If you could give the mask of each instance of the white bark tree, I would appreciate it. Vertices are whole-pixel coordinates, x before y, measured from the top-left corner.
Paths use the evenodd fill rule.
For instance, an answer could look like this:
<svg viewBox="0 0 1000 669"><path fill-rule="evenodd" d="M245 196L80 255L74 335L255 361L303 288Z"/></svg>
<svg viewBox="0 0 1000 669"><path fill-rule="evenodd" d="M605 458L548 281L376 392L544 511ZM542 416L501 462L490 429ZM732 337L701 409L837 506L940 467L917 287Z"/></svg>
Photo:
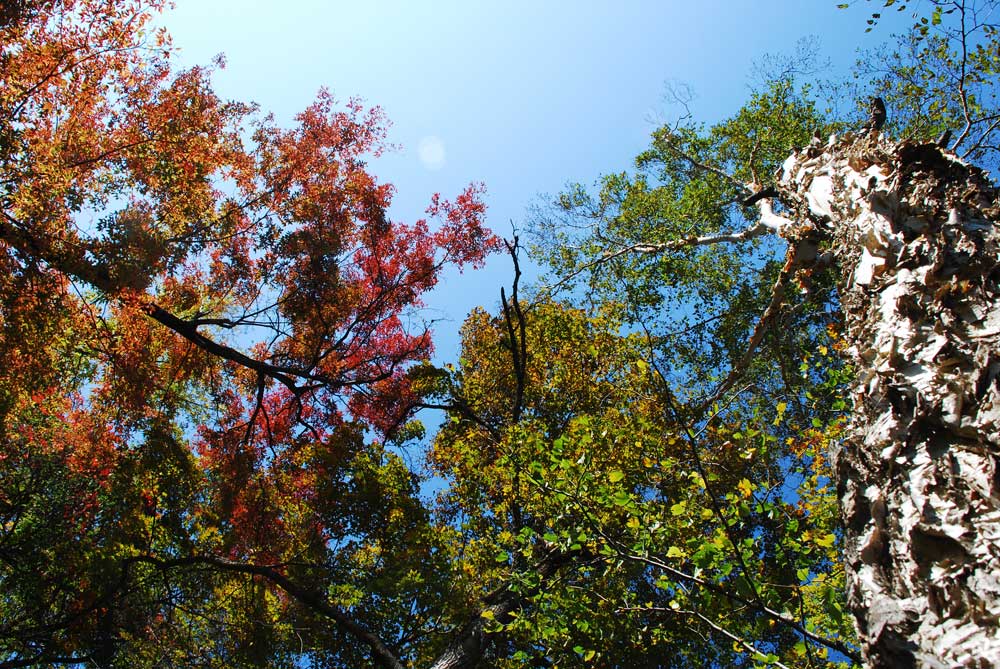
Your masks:
<svg viewBox="0 0 1000 669"><path fill-rule="evenodd" d="M702 412L736 386L783 306L787 290L799 274L833 262L837 269L839 300L844 315L849 362L854 369L852 418L848 435L835 455L843 528L848 604L855 616L865 662L874 668L1000 667L1000 237L998 192L986 173L933 143L894 142L873 130L813 144L786 159L773 190L747 184L761 216L741 232L691 237L661 244L638 244L604 253L601 263L628 253L664 254L686 246L744 242L769 232L789 241L786 263L773 288L770 302L727 378L701 407ZM733 178L674 147L673 151L697 168ZM778 196L784 207L776 214L771 196Z"/></svg>
<svg viewBox="0 0 1000 669"><path fill-rule="evenodd" d="M895 143L871 134L811 146L787 159L777 186L788 209L781 232L799 250L797 264L807 263L815 244L830 245L826 257L837 263L850 358L855 370L851 432L836 458L844 531L849 604L856 617L864 654L871 667L983 667L1000 665L1000 295L1000 209L996 189L982 171L931 144Z"/></svg>

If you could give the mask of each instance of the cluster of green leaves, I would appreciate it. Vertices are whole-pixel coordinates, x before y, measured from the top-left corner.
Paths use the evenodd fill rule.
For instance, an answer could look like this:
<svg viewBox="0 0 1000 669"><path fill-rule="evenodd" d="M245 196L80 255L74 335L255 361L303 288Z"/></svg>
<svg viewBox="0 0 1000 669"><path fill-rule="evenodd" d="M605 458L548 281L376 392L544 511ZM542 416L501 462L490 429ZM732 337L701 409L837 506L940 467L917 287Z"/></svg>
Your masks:
<svg viewBox="0 0 1000 669"><path fill-rule="evenodd" d="M465 324L461 365L436 378L438 392L459 399L429 452L433 468L451 484L440 496L441 520L456 528L466 572L478 579L479 596L506 587L522 595L521 606L501 621L485 610L497 642L492 667L518 667L529 660L553 666L654 667L767 665L778 660L821 667L844 658L806 638L795 626L834 644L851 642L851 623L842 617L842 574L835 559L839 540L825 454L832 431L812 428L807 441L777 436L784 430L801 434L787 407L737 423L712 423L695 435L672 414L670 390L650 363L646 335L623 334L613 306L594 315L559 303L542 301L526 311L525 338L529 354L520 421L513 421L516 380L506 319L476 311ZM555 575L546 575L538 565L555 554L563 557ZM793 454L796 462L781 467L779 460Z"/></svg>
<svg viewBox="0 0 1000 669"><path fill-rule="evenodd" d="M1000 25L995 18L1000 4L992 0L937 0L918 6L886 0L885 6L901 11L914 8L914 23L906 33L865 54L857 63L852 84L841 87L840 92L858 99L862 91L881 96L890 110L887 131L897 137L928 141L950 132L948 146L964 157L994 171L1000 163L1000 103L997 86L1000 80ZM880 16L876 14L870 22L875 23Z"/></svg>
<svg viewBox="0 0 1000 669"><path fill-rule="evenodd" d="M782 264L781 244L765 237L739 244L692 245L668 252L628 252L634 248L669 244L704 235L745 230L755 214L739 204L747 195L743 183L767 184L792 147L808 144L814 132L832 128L818 112L808 87L798 87L787 77L755 93L736 115L708 129L693 125L664 127L653 133L651 146L637 157L635 172L602 176L594 194L578 183L535 209L531 222L535 254L550 267L554 278L578 277L591 301L617 305L621 317L633 327L643 327L653 336L656 360L677 383L677 394L694 399L704 396L742 353L747 334L770 300L770 290ZM749 378L763 391L762 399L773 404L777 387L797 383L791 371L797 363L782 352L799 350L827 320L824 307L832 302L829 278L816 276L809 293L789 297L803 308L789 309L771 335Z"/></svg>

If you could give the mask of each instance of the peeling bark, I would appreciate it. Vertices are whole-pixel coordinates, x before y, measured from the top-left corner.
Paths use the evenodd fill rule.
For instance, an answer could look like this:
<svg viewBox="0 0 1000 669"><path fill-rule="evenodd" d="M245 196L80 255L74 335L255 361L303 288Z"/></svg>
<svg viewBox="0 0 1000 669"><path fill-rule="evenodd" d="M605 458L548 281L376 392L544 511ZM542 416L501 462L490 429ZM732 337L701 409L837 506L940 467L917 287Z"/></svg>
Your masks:
<svg viewBox="0 0 1000 669"><path fill-rule="evenodd" d="M1000 667L1000 259L1000 209L997 192L985 174L932 144L894 143L871 133L797 151L786 161L778 188L801 224L785 236L809 234L827 241L840 270L840 290L851 362L855 367L853 424L835 459L844 527L849 606L856 617L865 656L871 667Z"/></svg>

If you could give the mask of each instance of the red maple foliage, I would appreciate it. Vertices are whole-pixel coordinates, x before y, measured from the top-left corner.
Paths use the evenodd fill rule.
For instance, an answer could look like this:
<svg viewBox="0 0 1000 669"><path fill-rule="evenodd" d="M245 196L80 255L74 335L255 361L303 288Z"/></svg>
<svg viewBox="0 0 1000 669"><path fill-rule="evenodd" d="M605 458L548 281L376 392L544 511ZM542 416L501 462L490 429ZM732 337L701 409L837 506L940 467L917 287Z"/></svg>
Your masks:
<svg viewBox="0 0 1000 669"><path fill-rule="evenodd" d="M327 476L340 477L365 427L378 439L404 422L415 404L406 369L432 353L431 333L414 316L446 267L478 266L498 243L484 223L483 186L473 185L449 202L434 194L425 219L406 224L387 215L395 188L372 175L367 162L386 149L386 121L381 111L351 99L342 105L324 89L290 129L280 127L251 104L223 100L211 89L212 68L174 69L169 36L150 22L165 3L159 0L62 0L18 3L0 22L0 455L5 485L35 485L37 468L45 468L47 485L62 485L60 517L42 543L79 542L78 552L116 548L135 559L159 541L149 523L172 527L174 549L216 550L228 556L278 556L348 530L338 515L315 501L333 496ZM83 586L83 565L57 564L36 573L32 592L59 599L38 627L99 629L99 595ZM27 631L14 657L47 656ZM21 508L13 493L0 492L0 509ZM59 600L69 583L79 596Z"/></svg>

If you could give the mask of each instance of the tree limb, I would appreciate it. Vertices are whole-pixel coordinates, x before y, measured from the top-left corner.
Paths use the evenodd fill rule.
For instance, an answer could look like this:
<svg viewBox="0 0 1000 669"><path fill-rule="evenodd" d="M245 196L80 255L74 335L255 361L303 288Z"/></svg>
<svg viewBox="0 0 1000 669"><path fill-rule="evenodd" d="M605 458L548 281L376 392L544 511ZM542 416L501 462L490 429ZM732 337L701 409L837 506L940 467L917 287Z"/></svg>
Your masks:
<svg viewBox="0 0 1000 669"><path fill-rule="evenodd" d="M548 297L582 273L620 257L630 254L658 254L685 248L723 243L742 243L778 230L792 223L788 219L778 216L768 207L768 215L763 215L759 221L738 232L730 233L718 233L699 236L693 235L661 243L637 243L604 253L599 257L581 266L542 292L542 297Z"/></svg>
<svg viewBox="0 0 1000 669"><path fill-rule="evenodd" d="M45 264L60 272L89 284L111 296L122 294L124 287L102 265L87 258L85 244L75 239L52 240L40 235L34 235L25 230L22 224L5 211L0 219L0 239L21 253ZM305 369L275 365L249 356L236 349L220 343L201 333L198 329L204 320L191 321L180 318L160 306L148 295L140 293L142 307L148 316L212 355L235 363L279 382L295 394L300 395L320 385L334 387L342 384L339 380ZM301 385L300 381L312 382L308 385Z"/></svg>
<svg viewBox="0 0 1000 669"><path fill-rule="evenodd" d="M553 576L562 567L578 557L578 552L572 553L565 552L556 547L549 549L534 567L535 572L539 577L539 585L526 591L514 592L507 584L486 597L486 605L480 609L431 665L429 669L471 669L476 666L489 646L490 640L487 626L490 619L502 624L509 623L513 618L512 614L541 589L541 584Z"/></svg>
<svg viewBox="0 0 1000 669"><path fill-rule="evenodd" d="M83 656L71 656L45 657L44 654L31 658L24 658L9 660L0 663L0 669L19 669L23 667L31 667L46 664L73 665L78 664L86 664L92 662L93 658L89 655Z"/></svg>
<svg viewBox="0 0 1000 669"><path fill-rule="evenodd" d="M518 288L521 275L517 252L518 248L518 237L514 236L513 243L505 241L508 251L512 258L515 272L512 290L511 302L509 304L502 286L501 289L501 301L511 349L512 361L514 367L516 387L512 416L513 423L519 422L523 407L523 400L526 382L526 364L527 352L525 320L518 297Z"/></svg>
<svg viewBox="0 0 1000 669"><path fill-rule="evenodd" d="M721 168L703 162L686 152L681 150L671 143L666 143L667 149L688 162L693 166L701 170L717 175L741 190L751 195L753 194L753 189L740 181Z"/></svg>
<svg viewBox="0 0 1000 669"><path fill-rule="evenodd" d="M182 558L162 559L147 555L139 555L128 559L129 562L149 564L160 569L197 565L206 565L222 571L260 576L276 585L308 608L334 621L339 629L368 646L372 652L374 660L385 669L406 669L406 665L401 661L393 650L377 635L328 602L324 596L297 584L271 566L239 562L213 556L191 556Z"/></svg>

